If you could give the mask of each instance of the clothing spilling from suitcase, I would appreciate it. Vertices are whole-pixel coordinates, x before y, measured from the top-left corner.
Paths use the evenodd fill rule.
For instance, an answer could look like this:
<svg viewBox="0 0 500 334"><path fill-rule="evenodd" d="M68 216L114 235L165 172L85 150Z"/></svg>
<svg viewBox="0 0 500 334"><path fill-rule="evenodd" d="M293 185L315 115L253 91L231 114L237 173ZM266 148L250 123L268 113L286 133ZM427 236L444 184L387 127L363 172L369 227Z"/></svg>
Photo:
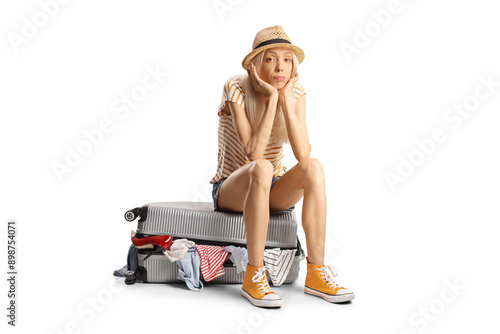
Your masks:
<svg viewBox="0 0 500 334"><path fill-rule="evenodd" d="M125 219L130 222L138 218L137 227L131 234L132 243L127 253L127 264L122 268L114 271L114 275L125 277L125 284L144 283L185 283L188 289L194 291L201 291L206 283L242 283L248 261L245 234L245 227L242 214L214 210L212 202L155 202L125 212ZM297 280L301 262L305 257L297 235L297 223L294 208L279 212L270 212L267 237L264 253L264 266L273 285L291 284Z"/></svg>

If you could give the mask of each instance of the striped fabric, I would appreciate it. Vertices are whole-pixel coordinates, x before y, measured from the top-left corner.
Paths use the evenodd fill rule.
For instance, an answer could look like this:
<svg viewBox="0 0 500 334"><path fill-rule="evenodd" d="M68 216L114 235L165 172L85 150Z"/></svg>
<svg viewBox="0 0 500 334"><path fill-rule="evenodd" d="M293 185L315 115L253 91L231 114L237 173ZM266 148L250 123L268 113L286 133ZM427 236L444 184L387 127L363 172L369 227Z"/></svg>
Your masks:
<svg viewBox="0 0 500 334"><path fill-rule="evenodd" d="M274 286L278 286L283 284L287 277L291 267L293 263L296 250L295 249L287 250L280 250L278 247L273 249L265 249L264 254L264 265L271 277L271 280Z"/></svg>
<svg viewBox="0 0 500 334"><path fill-rule="evenodd" d="M233 102L245 108L245 97L243 89L238 77L233 77L226 81L218 111L219 120L218 129L218 164L216 174L209 183L213 184L222 179L227 177L238 168L249 162L249 160L245 154L245 150L238 138L231 116L224 113L223 110L227 101ZM271 162L273 166L273 176L281 176L286 172L286 168L283 163L284 149L283 144L277 144L274 140L273 132L271 136L265 151L263 157ZM300 84L296 81L293 89L296 100L306 93Z"/></svg>
<svg viewBox="0 0 500 334"><path fill-rule="evenodd" d="M224 263L230 254L223 247L207 245L195 245L199 255L200 261L201 272L205 281L208 282L212 280L225 274L225 270L223 266Z"/></svg>

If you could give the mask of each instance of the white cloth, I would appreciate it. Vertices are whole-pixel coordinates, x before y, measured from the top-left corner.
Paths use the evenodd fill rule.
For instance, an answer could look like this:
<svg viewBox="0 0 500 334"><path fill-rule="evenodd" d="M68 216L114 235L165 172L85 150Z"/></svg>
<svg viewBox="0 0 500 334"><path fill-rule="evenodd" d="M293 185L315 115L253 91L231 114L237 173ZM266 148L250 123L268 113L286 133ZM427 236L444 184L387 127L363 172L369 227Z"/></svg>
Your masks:
<svg viewBox="0 0 500 334"><path fill-rule="evenodd" d="M232 246L227 246L226 245L225 250L230 253L229 259L230 257L230 259L237 268L237 273L239 273L246 270L246 266L248 262L247 250L246 248L233 246L231 245Z"/></svg>
<svg viewBox="0 0 500 334"><path fill-rule="evenodd" d="M177 239L172 243L168 250L166 250L163 252L168 259L172 262L174 262L183 258L188 250L190 248L195 246L195 242L185 239Z"/></svg>
<svg viewBox="0 0 500 334"><path fill-rule="evenodd" d="M294 256L296 251L295 249L287 250L282 250L279 248L275 248L273 249L265 249L264 254L264 266L267 270L271 277L272 285L278 286L283 284L287 277L294 260Z"/></svg>

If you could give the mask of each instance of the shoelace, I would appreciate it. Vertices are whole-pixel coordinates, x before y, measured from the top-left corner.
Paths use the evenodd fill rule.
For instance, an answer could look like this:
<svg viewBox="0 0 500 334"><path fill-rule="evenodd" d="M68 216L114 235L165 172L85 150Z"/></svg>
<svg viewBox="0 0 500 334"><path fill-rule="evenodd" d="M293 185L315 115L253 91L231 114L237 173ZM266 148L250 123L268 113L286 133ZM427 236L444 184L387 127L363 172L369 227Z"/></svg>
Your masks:
<svg viewBox="0 0 500 334"><path fill-rule="evenodd" d="M333 289L339 286L333 281L333 277L337 277L337 272L335 268L332 266L324 266L320 268L315 269L321 272L320 274L329 287Z"/></svg>
<svg viewBox="0 0 500 334"><path fill-rule="evenodd" d="M255 274L252 279L253 282L256 283L260 281L261 283L257 284L259 292L262 295L269 293L272 293L272 291L267 280L267 278L265 272L265 267L262 267L257 270L259 271L255 271Z"/></svg>

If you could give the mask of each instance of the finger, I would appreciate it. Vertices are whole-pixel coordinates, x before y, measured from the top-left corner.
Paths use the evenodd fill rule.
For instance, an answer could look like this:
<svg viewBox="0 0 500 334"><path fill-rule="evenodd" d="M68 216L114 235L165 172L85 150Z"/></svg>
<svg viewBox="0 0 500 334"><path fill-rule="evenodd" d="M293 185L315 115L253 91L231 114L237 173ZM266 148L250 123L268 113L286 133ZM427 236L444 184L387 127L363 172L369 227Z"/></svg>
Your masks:
<svg viewBox="0 0 500 334"><path fill-rule="evenodd" d="M254 64L252 62L252 67L251 71L252 75L252 82L255 89L260 92L263 85L263 81L259 76L256 71L256 68Z"/></svg>
<svg viewBox="0 0 500 334"><path fill-rule="evenodd" d="M260 78L256 71L256 67L254 63L251 63L252 68L252 72L254 76L254 78L259 81L260 81Z"/></svg>
<svg viewBox="0 0 500 334"><path fill-rule="evenodd" d="M251 69L251 65L250 65L247 70L248 76L253 86L254 85L255 87L255 78Z"/></svg>
<svg viewBox="0 0 500 334"><path fill-rule="evenodd" d="M296 75L289 80L289 84L292 88L294 85L298 80L298 72Z"/></svg>
<svg viewBox="0 0 500 334"><path fill-rule="evenodd" d="M250 73L251 73L253 78L255 78L255 74L256 74L254 65L252 62L250 65Z"/></svg>
<svg viewBox="0 0 500 334"><path fill-rule="evenodd" d="M257 75L256 67L254 63L251 63L251 69L252 77L256 83L260 82L260 78L258 74Z"/></svg>
<svg viewBox="0 0 500 334"><path fill-rule="evenodd" d="M288 85L293 86L293 85L298 79L298 73L296 73L296 75L290 78L287 84Z"/></svg>
<svg viewBox="0 0 500 334"><path fill-rule="evenodd" d="M248 67L247 70L247 74L250 80L252 79L251 70L250 72L250 67Z"/></svg>

